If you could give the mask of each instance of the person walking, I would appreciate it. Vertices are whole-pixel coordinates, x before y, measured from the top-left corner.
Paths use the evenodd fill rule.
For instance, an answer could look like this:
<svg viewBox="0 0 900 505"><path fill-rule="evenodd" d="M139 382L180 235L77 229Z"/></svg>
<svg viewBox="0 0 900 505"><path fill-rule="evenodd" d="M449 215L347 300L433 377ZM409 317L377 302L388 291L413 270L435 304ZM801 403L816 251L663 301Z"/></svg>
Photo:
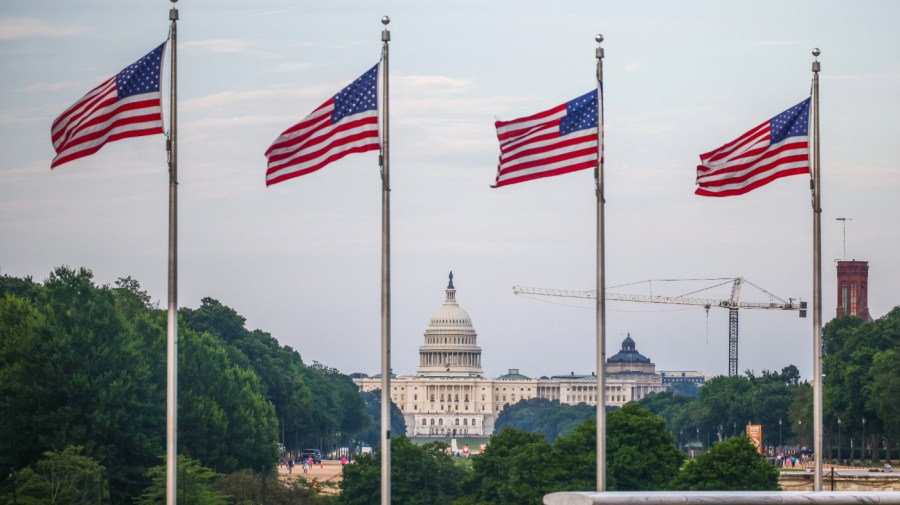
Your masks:
<svg viewBox="0 0 900 505"><path fill-rule="evenodd" d="M309 466L308 461L304 461L303 464L302 468L303 470L303 474L308 474L308 472Z"/></svg>

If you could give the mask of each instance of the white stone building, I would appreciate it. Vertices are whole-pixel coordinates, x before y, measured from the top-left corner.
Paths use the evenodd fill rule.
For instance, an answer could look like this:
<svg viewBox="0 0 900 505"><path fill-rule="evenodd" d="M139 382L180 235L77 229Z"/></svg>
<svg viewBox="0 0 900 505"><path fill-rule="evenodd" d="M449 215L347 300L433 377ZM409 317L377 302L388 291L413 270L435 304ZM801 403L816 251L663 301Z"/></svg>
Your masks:
<svg viewBox="0 0 900 505"><path fill-rule="evenodd" d="M481 358L481 349L477 344L477 336L468 313L457 304L452 271L444 303L434 314L424 334L424 345L419 347L419 366L416 375L394 376L391 380L391 399L404 414L408 437L487 436L493 434L494 422L505 406L524 400L538 397L570 404L584 403L596 406L596 376L574 374L533 379L519 373L518 369L510 369L509 373L494 379L484 377ZM607 405L618 406L642 398L648 393L666 390L651 361L636 351L634 341L629 337L624 341L620 352L607 360ZM363 374L354 374L354 381L362 391L378 390L381 386L380 375L370 377Z"/></svg>

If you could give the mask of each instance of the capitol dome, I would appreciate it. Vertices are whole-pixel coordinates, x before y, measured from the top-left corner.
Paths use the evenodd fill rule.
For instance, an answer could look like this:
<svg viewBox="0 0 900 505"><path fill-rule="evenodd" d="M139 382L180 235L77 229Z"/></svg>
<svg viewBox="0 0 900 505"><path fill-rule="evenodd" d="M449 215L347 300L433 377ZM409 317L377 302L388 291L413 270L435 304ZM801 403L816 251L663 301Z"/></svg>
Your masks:
<svg viewBox="0 0 900 505"><path fill-rule="evenodd" d="M471 318L468 313L452 300L448 299L446 303L433 314L430 320L428 329L461 328L472 328L472 323Z"/></svg>
<svg viewBox="0 0 900 505"><path fill-rule="evenodd" d="M456 303L456 292L453 282L453 275L451 271L444 304L433 314L424 335L425 343L420 348L420 363L418 375L431 376L480 377L484 374L481 367L481 349L476 345L477 336L468 313Z"/></svg>

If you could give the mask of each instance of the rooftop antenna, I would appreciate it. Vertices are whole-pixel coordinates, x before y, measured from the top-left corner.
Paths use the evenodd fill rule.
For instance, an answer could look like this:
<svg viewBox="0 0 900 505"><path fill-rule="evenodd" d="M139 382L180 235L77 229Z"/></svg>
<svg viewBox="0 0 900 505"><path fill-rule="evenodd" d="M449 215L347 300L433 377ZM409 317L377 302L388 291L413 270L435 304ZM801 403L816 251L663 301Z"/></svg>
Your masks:
<svg viewBox="0 0 900 505"><path fill-rule="evenodd" d="M853 219L851 218L840 217L835 219L837 221L841 221L843 226L843 254L842 259L846 261L846 221L850 221Z"/></svg>

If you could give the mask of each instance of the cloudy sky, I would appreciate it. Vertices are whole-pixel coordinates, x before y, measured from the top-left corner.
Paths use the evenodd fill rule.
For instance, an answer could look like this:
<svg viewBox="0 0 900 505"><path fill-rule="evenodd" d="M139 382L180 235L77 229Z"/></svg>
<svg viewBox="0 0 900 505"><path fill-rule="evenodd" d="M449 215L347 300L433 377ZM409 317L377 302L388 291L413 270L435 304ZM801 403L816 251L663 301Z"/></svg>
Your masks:
<svg viewBox="0 0 900 505"><path fill-rule="evenodd" d="M496 376L514 367L531 376L594 370L594 315L590 301L514 296L512 285L592 290L595 284L595 205L593 176L589 171L491 190L498 153L493 121L527 115L577 97L595 87L594 34L605 35L607 285L622 293L679 295L723 281L639 282L654 279L709 279L742 276L782 298L812 299L812 217L807 177L785 178L741 197L715 199L693 196L697 155L723 144L810 95L812 47L822 49L823 315L828 322L836 307L835 260L845 257L840 217L847 217L846 257L870 261L870 313L878 318L900 303L900 142L900 60L895 39L900 4L893 2L736 1L409 1L184 0L178 3L179 217L179 303L195 308L206 295L220 300L304 356L348 372L379 372L381 185L375 152L351 156L311 175L266 188L264 151L276 136L379 61L381 16L390 15L393 323L393 367L397 373L414 373L429 316L443 303L448 271L454 270L458 301L473 317L487 375ZM0 273L43 280L56 266L89 267L100 284L131 275L164 307L166 299L168 181L162 135L122 141L51 172L50 124L56 116L93 87L150 51L167 37L169 1L44 1L0 4ZM628 332L659 368L727 373L727 310L611 302L607 316L608 354L614 353ZM806 377L811 376L812 322L793 313L744 310L740 317L740 370L777 369L795 363ZM769 301L768 295L745 287L743 301ZM729 284L697 295L727 299Z"/></svg>

